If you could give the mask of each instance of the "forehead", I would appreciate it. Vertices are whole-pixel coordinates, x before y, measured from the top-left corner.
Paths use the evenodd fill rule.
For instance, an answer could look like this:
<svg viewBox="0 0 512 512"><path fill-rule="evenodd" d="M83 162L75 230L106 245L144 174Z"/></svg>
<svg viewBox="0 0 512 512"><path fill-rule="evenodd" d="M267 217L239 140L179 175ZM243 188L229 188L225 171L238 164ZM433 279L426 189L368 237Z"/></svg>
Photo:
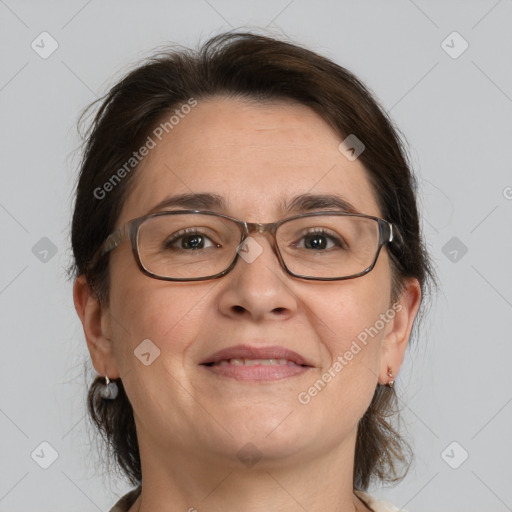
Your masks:
<svg viewBox="0 0 512 512"><path fill-rule="evenodd" d="M315 111L303 105L285 102L260 102L218 97L205 100L197 100L197 105L172 125L160 140L152 136L156 144L138 167L133 185L123 206L120 223L146 214L167 198L175 195L214 194L223 198L223 213L254 222L271 222L283 217L283 208L297 197L305 195L334 195L350 203L358 212L381 216L366 170L358 160L350 161L337 149L342 139Z"/></svg>

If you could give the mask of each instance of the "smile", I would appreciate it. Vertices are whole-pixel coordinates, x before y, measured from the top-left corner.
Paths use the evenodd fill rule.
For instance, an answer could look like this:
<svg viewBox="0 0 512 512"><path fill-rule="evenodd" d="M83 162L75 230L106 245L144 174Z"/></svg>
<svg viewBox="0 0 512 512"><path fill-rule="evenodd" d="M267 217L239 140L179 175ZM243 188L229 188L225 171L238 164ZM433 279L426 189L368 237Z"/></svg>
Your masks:
<svg viewBox="0 0 512 512"><path fill-rule="evenodd" d="M199 365L217 377L222 377L242 381L262 382L279 380L300 375L313 368L312 364L296 352L280 346L263 346L237 345L219 351L205 358Z"/></svg>
<svg viewBox="0 0 512 512"><path fill-rule="evenodd" d="M297 367L303 365L298 365L293 361L286 359L238 359L234 358L229 360L222 360L216 363L212 363L212 365L216 364L222 366L230 365L237 366L255 366L259 365L266 366L285 365L289 365Z"/></svg>

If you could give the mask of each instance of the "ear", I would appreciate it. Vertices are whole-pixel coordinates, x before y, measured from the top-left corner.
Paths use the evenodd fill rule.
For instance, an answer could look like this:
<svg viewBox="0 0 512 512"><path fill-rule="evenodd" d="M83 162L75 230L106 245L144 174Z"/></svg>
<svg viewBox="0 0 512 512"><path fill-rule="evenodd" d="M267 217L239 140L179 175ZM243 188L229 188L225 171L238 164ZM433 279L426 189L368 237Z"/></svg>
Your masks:
<svg viewBox="0 0 512 512"><path fill-rule="evenodd" d="M419 309L421 301L421 288L417 278L411 278L406 281L404 289L397 301L392 304L386 315L392 318L387 327L385 336L382 341L381 350L381 358L379 376L378 382L384 385L395 379L399 372L402 363L412 330L413 324ZM388 376L388 368L392 373L392 377Z"/></svg>
<svg viewBox="0 0 512 512"><path fill-rule="evenodd" d="M119 378L119 372L114 357L111 336L111 322L108 308L101 305L95 294L91 289L85 277L81 274L75 281L73 288L73 296L75 308L82 324L86 340L93 365L97 372L103 376L107 376L111 379L115 379Z"/></svg>

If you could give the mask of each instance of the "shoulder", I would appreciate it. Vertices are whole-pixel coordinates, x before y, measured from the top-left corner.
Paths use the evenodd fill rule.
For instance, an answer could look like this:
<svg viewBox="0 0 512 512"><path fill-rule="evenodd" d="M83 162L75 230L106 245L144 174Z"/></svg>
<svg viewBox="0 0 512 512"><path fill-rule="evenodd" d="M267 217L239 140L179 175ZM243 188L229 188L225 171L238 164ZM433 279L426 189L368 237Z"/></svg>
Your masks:
<svg viewBox="0 0 512 512"><path fill-rule="evenodd" d="M355 494L374 512L406 512L404 509L400 509L389 503L375 498L364 492L355 490Z"/></svg>
<svg viewBox="0 0 512 512"><path fill-rule="evenodd" d="M123 496L110 510L109 512L127 512L136 500L139 495L140 495L141 489L139 486Z"/></svg>

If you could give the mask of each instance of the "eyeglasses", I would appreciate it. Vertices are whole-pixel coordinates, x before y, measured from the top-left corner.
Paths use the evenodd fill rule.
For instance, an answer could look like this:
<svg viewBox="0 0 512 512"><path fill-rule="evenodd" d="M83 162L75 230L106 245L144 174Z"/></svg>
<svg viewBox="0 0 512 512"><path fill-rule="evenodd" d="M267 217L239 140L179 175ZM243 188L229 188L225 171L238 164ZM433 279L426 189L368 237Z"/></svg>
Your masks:
<svg viewBox="0 0 512 512"><path fill-rule="evenodd" d="M240 256L250 263L257 258L263 249L250 234L256 232L271 235L273 249L280 263L287 273L301 279L325 281L349 279L365 275L374 268L382 246L401 239L395 227L388 221L369 215L330 211L316 212L294 216L272 223L248 223L216 212L195 210L180 210L159 212L133 219L107 237L91 261L90 268L94 267L102 257L117 248L126 237L130 239L134 257L141 271L149 277L169 281L197 281L220 278L232 270Z"/></svg>

